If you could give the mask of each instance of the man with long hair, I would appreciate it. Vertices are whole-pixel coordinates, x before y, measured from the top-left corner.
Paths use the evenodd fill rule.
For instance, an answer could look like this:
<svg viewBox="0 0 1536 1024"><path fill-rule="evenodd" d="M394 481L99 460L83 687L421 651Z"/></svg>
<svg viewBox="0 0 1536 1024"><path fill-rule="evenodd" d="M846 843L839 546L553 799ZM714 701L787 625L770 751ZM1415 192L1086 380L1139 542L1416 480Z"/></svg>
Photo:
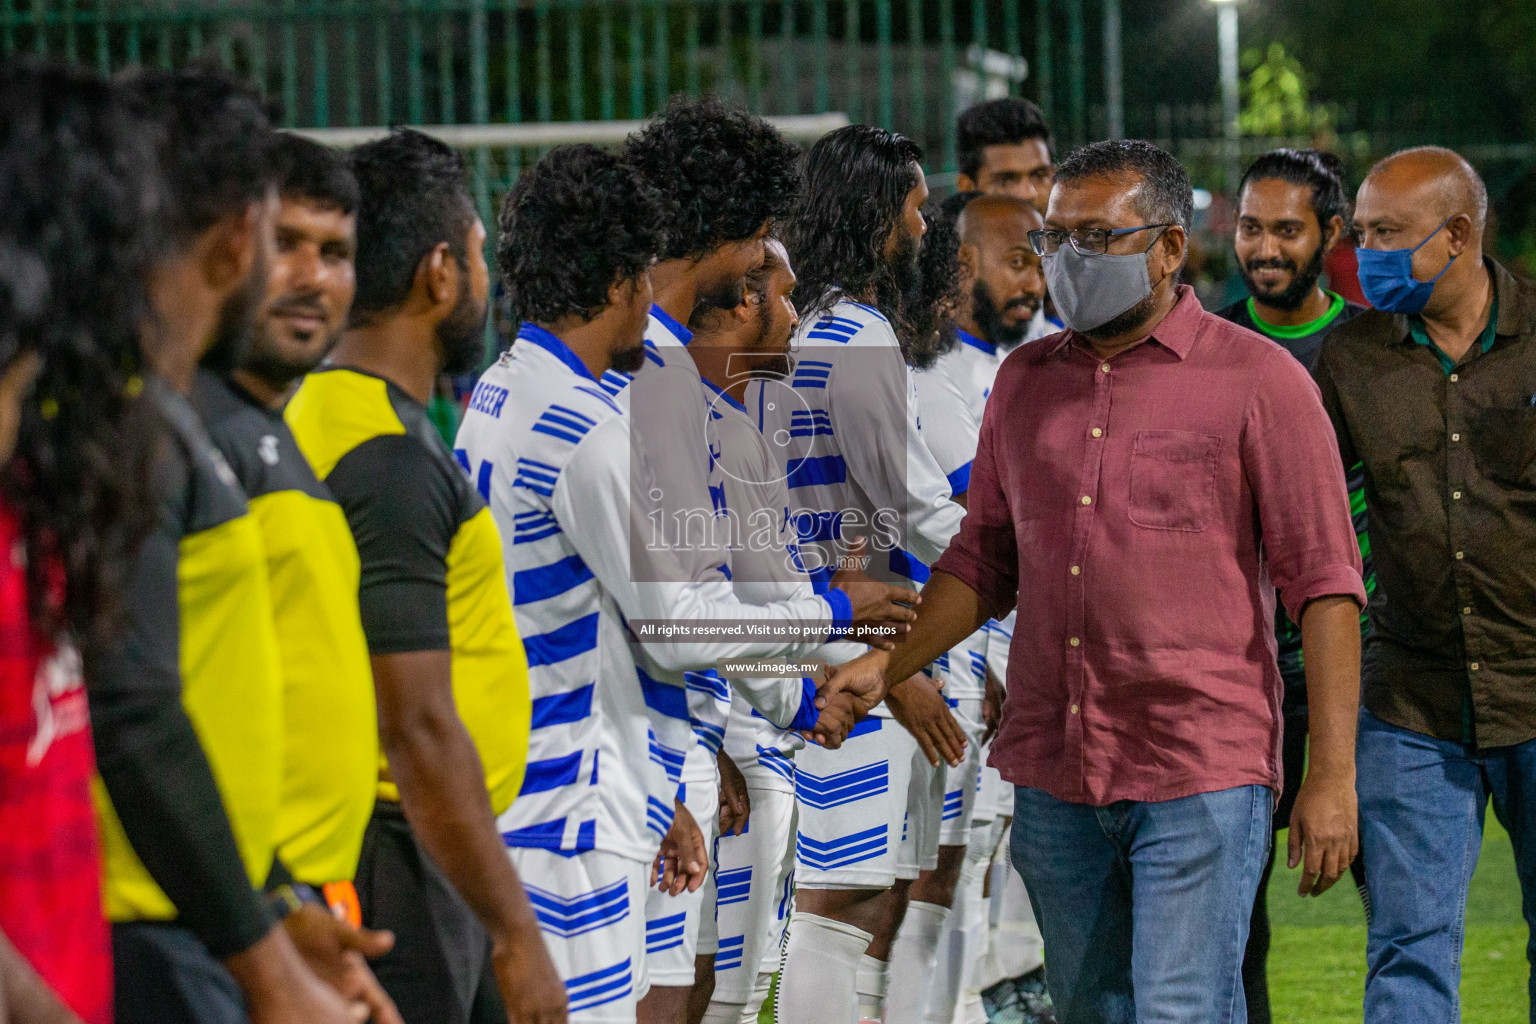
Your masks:
<svg viewBox="0 0 1536 1024"><path fill-rule="evenodd" d="M112 968L109 933L101 911L100 851L90 789L93 761L80 661L71 642L91 644L109 632L123 563L119 542L143 532L149 522L145 404L134 401L135 375L142 373L137 334L148 307L144 281L154 252L156 219L163 192L151 145L115 90L101 80L71 70L16 61L0 69L0 175L8 184L0 198L0 283L0 460L6 464L0 501L0 549L12 552L0 579L0 876L0 1014L19 1024L66 1021L108 1024L112 1018Z"/></svg>
<svg viewBox="0 0 1536 1024"><path fill-rule="evenodd" d="M950 500L950 485L920 437L907 366L923 359L925 313L914 299L927 193L918 146L902 136L867 126L849 126L818 140L807 155L803 199L786 225L786 245L797 274L797 361L788 387L754 384L746 394L784 473L802 552L813 579L826 580L857 537L868 537L872 574L902 581L922 581L957 529L964 510ZM944 762L959 763L965 738L932 679L917 672L902 682L838 752L810 746L799 756L797 890L781 978L780 1012L783 1019L810 1024L845 1024L857 1011L870 1020L881 1017L890 945L905 908L906 887L937 860Z"/></svg>
<svg viewBox="0 0 1536 1024"><path fill-rule="evenodd" d="M154 526L132 560L125 595L126 629L86 661L102 787L98 791L105 850L105 905L113 926L117 1021L346 1021L346 1004L304 965L260 890L273 870L282 767L282 689L262 543L244 495L187 399L200 361L233 366L244 350L265 285L273 247L273 173L268 120L259 96L220 72L141 73L125 86L157 151L168 194L159 219L167 238L148 273L149 309L142 322L143 394L164 435L153 451Z"/></svg>

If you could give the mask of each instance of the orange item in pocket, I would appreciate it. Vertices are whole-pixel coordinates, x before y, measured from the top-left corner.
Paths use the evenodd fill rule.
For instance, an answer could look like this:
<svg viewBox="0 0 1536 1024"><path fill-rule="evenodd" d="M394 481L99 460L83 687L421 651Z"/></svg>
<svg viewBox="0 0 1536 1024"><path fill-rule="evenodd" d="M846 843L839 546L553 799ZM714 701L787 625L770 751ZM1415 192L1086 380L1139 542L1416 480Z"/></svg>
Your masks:
<svg viewBox="0 0 1536 1024"><path fill-rule="evenodd" d="M358 928L361 928L361 912L360 901L354 885L350 880L328 883L322 887L324 896L331 910L341 919Z"/></svg>

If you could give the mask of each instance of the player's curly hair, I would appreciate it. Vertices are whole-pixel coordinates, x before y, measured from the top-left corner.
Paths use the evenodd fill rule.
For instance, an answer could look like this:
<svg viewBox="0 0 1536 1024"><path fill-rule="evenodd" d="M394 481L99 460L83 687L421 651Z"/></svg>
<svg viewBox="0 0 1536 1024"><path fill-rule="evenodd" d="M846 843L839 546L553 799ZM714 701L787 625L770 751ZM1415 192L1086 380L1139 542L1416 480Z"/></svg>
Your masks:
<svg viewBox="0 0 1536 1024"><path fill-rule="evenodd" d="M803 322L827 312L841 295L859 295L875 288L876 305L896 329L897 337L904 337L903 288L885 253L886 243L899 226L908 194L917 183L923 154L920 146L901 135L866 125L849 125L824 136L812 146L805 161L805 191L785 227L784 238L799 279L795 302Z"/></svg>
<svg viewBox="0 0 1536 1024"><path fill-rule="evenodd" d="M32 397L23 403L16 453L0 480L8 503L19 512L28 553L27 568L34 621L48 632L68 628L86 643L103 638L112 622L127 555L153 523L149 476L157 420L145 399L139 333L148 308L146 277L158 250L164 192L150 133L107 82L75 70L26 60L0 65L0 367L33 350L42 356L42 369ZM58 588L57 570L63 569L63 594Z"/></svg>
<svg viewBox="0 0 1536 1024"><path fill-rule="evenodd" d="M905 305L909 337L901 339L906 362L916 369L926 369L958 344L954 314L961 300L959 254L961 242L958 226L958 213L949 213L950 203L931 200L923 207L928 229L920 245L915 288L909 292Z"/></svg>
<svg viewBox="0 0 1536 1024"><path fill-rule="evenodd" d="M518 179L499 210L497 256L513 320L549 324L571 315L590 321L607 306L609 287L617 281L632 281L648 270L664 243L664 219L659 203L629 162L587 144L556 147Z"/></svg>
<svg viewBox="0 0 1536 1024"><path fill-rule="evenodd" d="M699 258L721 244L747 240L767 222L787 216L800 192L799 150L764 119L714 98L695 99L674 96L661 113L627 141L623 154L657 196L667 221L662 259Z"/></svg>

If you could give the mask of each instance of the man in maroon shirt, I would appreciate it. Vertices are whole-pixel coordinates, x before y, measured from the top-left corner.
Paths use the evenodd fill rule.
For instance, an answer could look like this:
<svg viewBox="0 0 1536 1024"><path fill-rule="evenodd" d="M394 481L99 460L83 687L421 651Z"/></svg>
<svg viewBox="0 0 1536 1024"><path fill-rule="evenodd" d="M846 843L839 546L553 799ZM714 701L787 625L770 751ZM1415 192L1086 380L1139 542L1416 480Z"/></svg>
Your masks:
<svg viewBox="0 0 1536 1024"><path fill-rule="evenodd" d="M1254 893L1268 852L1270 813L1280 784L1281 694L1273 631L1275 592L1302 626L1312 723L1311 765L1291 819L1289 862L1305 862L1303 894L1324 892L1344 872L1357 851L1353 733L1358 709L1361 566L1333 432L1309 374L1280 347L1202 310L1191 288L1177 285L1193 203L1189 179L1173 157L1146 143L1116 141L1083 147L1059 167L1044 228L1030 235L1068 331L1016 350L1003 364L984 415L963 528L936 566L909 638L893 652L876 652L834 673L854 689L882 692L993 618L1018 608L1002 723L990 760L1017 789L1011 852L1044 931L1048 986L1062 1021L1215 1023L1244 1019L1240 966Z"/></svg>

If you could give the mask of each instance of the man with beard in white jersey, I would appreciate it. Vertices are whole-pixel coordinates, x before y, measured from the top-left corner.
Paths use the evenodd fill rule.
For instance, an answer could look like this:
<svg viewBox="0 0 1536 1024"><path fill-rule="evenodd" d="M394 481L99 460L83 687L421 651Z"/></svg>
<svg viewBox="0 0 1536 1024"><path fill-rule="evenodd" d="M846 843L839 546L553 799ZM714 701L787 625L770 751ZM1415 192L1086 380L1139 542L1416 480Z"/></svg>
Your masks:
<svg viewBox="0 0 1536 1024"><path fill-rule="evenodd" d="M901 136L868 126L849 126L820 139L807 154L805 197L786 228L786 245L799 277L797 362L788 387L753 384L745 401L784 469L802 554L813 579L825 580L855 537L868 536L871 575L920 582L958 528L964 510L950 500L948 482L919 436L906 358L914 337L904 297L913 293L917 250L925 228L920 208L928 196L917 145ZM779 1019L797 1024L845 1024L882 1015L890 944L905 908L905 886L936 864L944 762L959 764L965 739L933 680L921 673L897 686L863 732L838 751L809 746L798 756L796 894L779 991Z"/></svg>
<svg viewBox="0 0 1536 1024"><path fill-rule="evenodd" d="M704 849L678 849L663 840L672 825L678 782L675 763L658 752L657 724L686 716L683 689L659 680L637 661L639 637L657 620L748 620L784 635L789 625L810 639L651 644L651 661L670 671L724 657L804 655L867 609L889 606L887 587L865 584L823 596L759 607L738 603L726 581L675 582L677 569L647 564L671 555L633 543L640 504L628 501L632 482L648 487L655 481L645 457L630 448L629 417L598 384L598 374L612 365L628 370L642 354L643 326L652 295L647 271L660 244L661 215L629 165L590 146L557 148L520 179L502 208L498 257L512 306L522 325L512 350L484 374L471 399L456 446L504 532L507 580L528 655L533 706L527 778L515 804L499 819L504 839L525 878L546 940L569 995L571 1021L632 1024L648 987L642 892L650 875L674 894L703 883ZM852 721L851 701L835 696L818 716L813 696L798 682L760 700L765 715L836 745Z"/></svg>
<svg viewBox="0 0 1536 1024"><path fill-rule="evenodd" d="M789 298L797 282L781 241L768 238L762 267L748 275L744 301L734 309L701 311L690 323L696 333L689 350L700 370L709 416L707 427L731 520L741 524L731 546L733 586L741 599L760 604L810 594L815 588L799 557L782 467L742 402L753 379L783 380L789 374L788 341L799 319ZM705 889L703 946L717 949L708 977L696 987L689 1024L730 1024L755 1020L778 966L778 945L786 918L794 868L795 754L804 744L800 736L767 720L738 693L732 697L724 749L743 775L750 802L750 818L729 830L721 823L716 869ZM837 664L859 654L862 645L844 642L830 645L817 655ZM875 719L865 719L853 731L870 728Z"/></svg>
<svg viewBox="0 0 1536 1024"><path fill-rule="evenodd" d="M924 872L911 887L909 908L893 952L887 1024L951 1024L963 992L971 986L987 923L982 899L985 874L998 841L996 804L979 787L988 744L999 717L1003 693L998 678L988 670L988 648L995 631L990 623L949 652L945 694L967 735L967 758L946 776L938 867ZM925 442L950 481L955 501L964 505L986 400L1002 360L1028 336L1045 291L1040 259L1030 246L1027 232L1043 225L1039 214L1028 202L1013 196L963 193L948 200L939 216L951 218L957 236L961 299L954 309L953 328L961 344L940 357L932 368L914 373Z"/></svg>
<svg viewBox="0 0 1536 1024"><path fill-rule="evenodd" d="M719 535L724 522L699 400L699 374L687 352L692 336L685 325L697 308L731 308L740 303L745 275L763 262L763 237L771 221L786 214L799 188L798 150L764 120L713 99L678 98L627 142L624 155L661 207L663 228L661 250L651 274L655 296L647 326L644 361L633 375L608 372L602 383L632 416L632 435L647 452L658 479L654 488L632 492L651 503L646 513L675 553L679 580L730 580L729 556ZM710 843L719 806L720 756L731 692L710 664L700 663L675 673L653 664L645 667L658 680L687 688L687 707L682 740L660 739L679 766L686 806ZM676 895L652 893L648 902L648 967L654 988L641 1007L641 1021L650 1024L683 1024L689 991L716 951L698 948L700 895L695 891Z"/></svg>

